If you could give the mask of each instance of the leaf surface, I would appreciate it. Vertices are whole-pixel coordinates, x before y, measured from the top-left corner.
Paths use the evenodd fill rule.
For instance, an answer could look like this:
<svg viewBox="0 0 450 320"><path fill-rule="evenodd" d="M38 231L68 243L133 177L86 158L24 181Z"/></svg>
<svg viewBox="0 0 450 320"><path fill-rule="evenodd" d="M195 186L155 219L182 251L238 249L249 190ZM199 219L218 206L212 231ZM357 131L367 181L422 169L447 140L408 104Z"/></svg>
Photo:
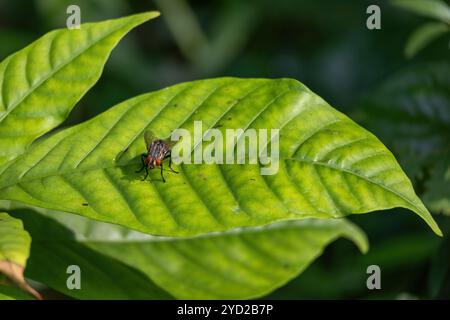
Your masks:
<svg viewBox="0 0 450 320"><path fill-rule="evenodd" d="M389 150L373 135L333 108L298 81L287 79L250 79L220 78L185 83L133 98L80 125L61 131L34 144L25 155L0 167L0 198L19 201L36 206L74 213L102 221L114 223L155 235L186 236L246 226L258 226L281 220L308 218L333 218L395 207L405 207L417 213L440 235L440 230L414 191L410 182ZM275 175L261 175L262 164L181 164L176 167L180 174L165 171L167 183L161 181L159 170L150 170L149 181L141 181L143 174L134 172L140 167L140 155L145 151L144 132L149 129L162 138L167 138L175 128L184 128L193 134L193 125L196 120L202 121L204 130L214 127L221 129L280 129L279 150L280 154L279 169ZM206 148L211 142L203 142L201 148Z"/></svg>

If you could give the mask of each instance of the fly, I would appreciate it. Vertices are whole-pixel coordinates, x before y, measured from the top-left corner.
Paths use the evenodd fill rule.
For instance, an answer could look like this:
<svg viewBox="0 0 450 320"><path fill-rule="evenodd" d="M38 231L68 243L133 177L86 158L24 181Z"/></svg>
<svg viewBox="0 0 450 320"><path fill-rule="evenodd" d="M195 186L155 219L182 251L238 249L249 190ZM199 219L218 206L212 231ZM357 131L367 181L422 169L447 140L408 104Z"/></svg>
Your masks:
<svg viewBox="0 0 450 320"><path fill-rule="evenodd" d="M142 154L141 157L142 167L135 173L138 173L145 169L146 174L142 181L146 179L148 175L148 169L152 169L157 166L161 167L160 172L163 182L166 183L163 175L163 160L169 158L169 168L173 173L179 173L171 167L172 163L171 154L171 149L176 142L169 140L165 140L159 139L150 131L146 131L144 135L145 142L147 149L147 153Z"/></svg>

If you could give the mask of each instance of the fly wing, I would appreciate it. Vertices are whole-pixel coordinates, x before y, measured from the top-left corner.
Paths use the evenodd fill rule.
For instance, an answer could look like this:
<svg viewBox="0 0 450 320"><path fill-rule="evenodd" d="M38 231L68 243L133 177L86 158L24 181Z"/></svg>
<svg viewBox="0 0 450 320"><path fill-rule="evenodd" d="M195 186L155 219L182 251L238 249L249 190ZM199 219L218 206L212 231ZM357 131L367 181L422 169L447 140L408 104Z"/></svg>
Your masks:
<svg viewBox="0 0 450 320"><path fill-rule="evenodd" d="M158 139L154 133L150 130L147 130L144 134L145 143L148 150L150 146L155 140L159 140Z"/></svg>
<svg viewBox="0 0 450 320"><path fill-rule="evenodd" d="M172 141L170 137L164 140L164 141L169 147L171 149L179 142L183 140L183 136L181 136L179 140L175 141Z"/></svg>

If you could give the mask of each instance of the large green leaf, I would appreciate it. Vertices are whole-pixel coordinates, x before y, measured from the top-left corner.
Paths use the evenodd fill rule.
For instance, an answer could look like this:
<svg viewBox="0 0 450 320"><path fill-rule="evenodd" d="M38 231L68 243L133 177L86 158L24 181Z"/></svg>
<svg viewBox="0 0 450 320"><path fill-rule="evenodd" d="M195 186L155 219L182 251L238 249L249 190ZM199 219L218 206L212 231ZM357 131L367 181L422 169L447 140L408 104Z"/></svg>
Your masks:
<svg viewBox="0 0 450 320"><path fill-rule="evenodd" d="M73 248L79 248L78 254L92 266L98 265L104 268L114 279L114 272L109 271L119 262L113 263L115 259L141 271L162 288L178 298L185 299L242 299L262 296L280 286L299 274L321 254L325 246L339 237L344 237L353 241L363 252L367 251L368 244L364 234L358 227L343 219L333 219L329 220L309 219L294 222L286 221L263 227L243 228L221 233L208 234L192 238L171 238L150 236L114 225L99 222L69 214L58 212L45 212L46 215L56 219L74 232L75 237L67 238L60 235L65 228L61 225L57 228L55 221L36 213L26 212L16 214L24 220L26 226L34 238L33 249L26 276L53 284L54 288L64 290L65 280L58 277L58 271L64 261L72 259ZM77 297L96 297L107 291L110 297L117 298L117 293L111 290L104 280L101 284L97 281L88 289L81 291ZM83 274L90 273L85 277L103 279L84 263L81 267ZM101 265L101 259L92 252L103 255L109 256L110 264ZM131 282L127 273L123 273L120 277L123 282ZM78 293L65 290L66 294L74 296Z"/></svg>
<svg viewBox="0 0 450 320"><path fill-rule="evenodd" d="M373 92L365 103L364 108L360 108L357 117L374 132L379 135L396 154L409 175L415 177L416 182L424 192L424 199L432 210L450 213L450 133L448 129L450 125L450 64L445 62L417 66L406 70L385 81L384 85Z"/></svg>
<svg viewBox="0 0 450 320"><path fill-rule="evenodd" d="M111 51L122 37L132 28L158 15L156 11L108 21L82 24L80 29L61 29L50 32L23 49L5 59L0 65L0 164L22 153L33 140L63 122L79 99L96 83L102 71L104 65Z"/></svg>
<svg viewBox="0 0 450 320"><path fill-rule="evenodd" d="M32 205L80 214L95 219L119 224L151 234L179 236L226 230L234 227L263 225L280 220L312 217L333 218L399 206L413 210L440 235L440 230L414 191L410 182L392 155L376 137L333 108L299 82L287 79L250 79L221 78L185 83L128 100L87 122L59 132L34 144L26 154L0 167L0 198L19 201ZM202 120L204 128L219 127L222 131L228 128L280 128L280 168L277 174L264 176L260 174L260 165L211 165L179 165L180 174L166 173L167 184L161 182L158 170L151 171L150 181L141 181L142 175L134 172L140 164L139 155L145 151L143 135L148 128L162 137L168 137L174 128L184 128L191 131L195 120Z"/></svg>

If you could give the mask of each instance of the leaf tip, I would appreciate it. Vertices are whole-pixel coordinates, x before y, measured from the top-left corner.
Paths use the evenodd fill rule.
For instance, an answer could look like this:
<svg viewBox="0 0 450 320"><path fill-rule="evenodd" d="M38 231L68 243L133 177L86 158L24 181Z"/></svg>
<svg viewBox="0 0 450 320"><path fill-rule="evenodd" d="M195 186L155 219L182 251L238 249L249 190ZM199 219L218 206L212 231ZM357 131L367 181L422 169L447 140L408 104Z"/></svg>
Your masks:
<svg viewBox="0 0 450 320"><path fill-rule="evenodd" d="M436 223L433 229L433 226L431 226L433 231L438 235L438 236L443 237L443 233L439 226Z"/></svg>
<svg viewBox="0 0 450 320"><path fill-rule="evenodd" d="M435 234L441 237L443 237L443 233L442 231L434 219L429 211L423 205L424 209L419 212L417 212L419 215L428 225L433 231Z"/></svg>
<svg viewBox="0 0 450 320"><path fill-rule="evenodd" d="M161 15L159 11L148 11L146 12L140 13L133 15L136 19L140 20L141 22L142 23L155 18Z"/></svg>
<svg viewBox="0 0 450 320"><path fill-rule="evenodd" d="M343 218L342 222L346 224L343 225L345 226L344 230L345 237L353 242L357 247L362 254L366 254L369 250L370 245L367 236L363 230L355 224Z"/></svg>

